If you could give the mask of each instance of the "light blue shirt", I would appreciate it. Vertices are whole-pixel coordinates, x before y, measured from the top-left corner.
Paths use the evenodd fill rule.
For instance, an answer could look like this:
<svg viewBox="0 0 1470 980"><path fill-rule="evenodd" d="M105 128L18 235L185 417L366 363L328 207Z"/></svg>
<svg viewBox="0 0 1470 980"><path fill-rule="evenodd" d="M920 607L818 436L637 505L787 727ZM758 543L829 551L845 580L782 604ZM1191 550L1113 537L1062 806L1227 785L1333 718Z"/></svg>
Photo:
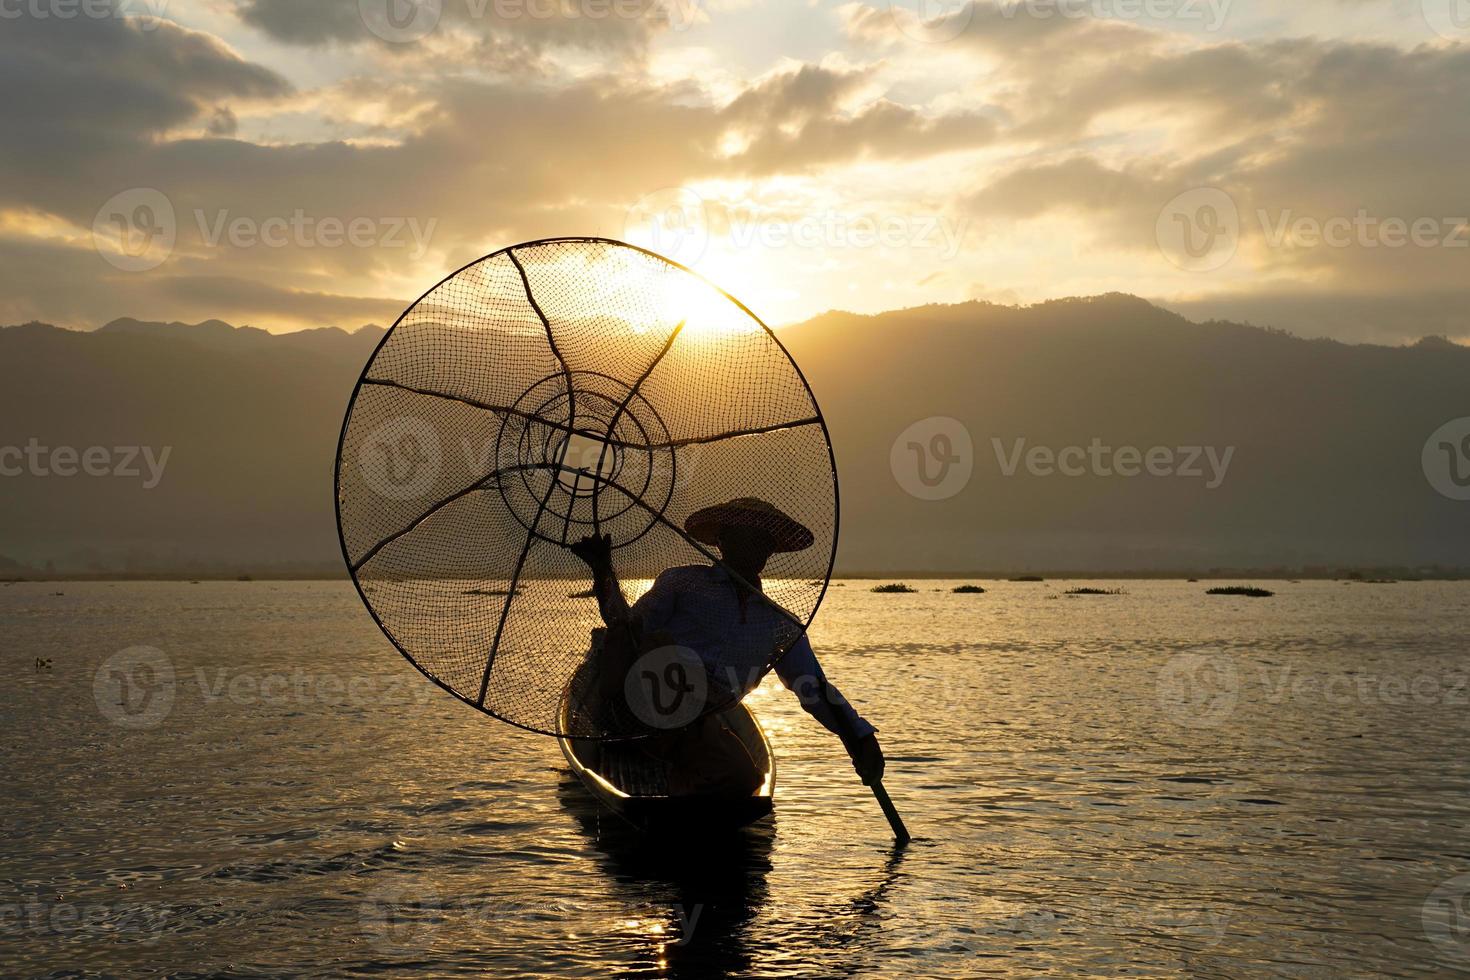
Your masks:
<svg viewBox="0 0 1470 980"><path fill-rule="evenodd" d="M804 709L828 730L842 737L844 733L838 713L845 717L851 737L861 739L876 729L856 712L833 684L826 683L826 698L822 694L825 677L803 629L763 594L747 594L745 600L727 570L717 565L689 565L667 569L656 578L650 590L634 604L631 611L642 619L644 632L665 631L679 644L694 650L704 662L711 675L742 697L757 686L768 669L769 658L781 645L791 646L775 665L776 673L786 688L795 692Z"/></svg>

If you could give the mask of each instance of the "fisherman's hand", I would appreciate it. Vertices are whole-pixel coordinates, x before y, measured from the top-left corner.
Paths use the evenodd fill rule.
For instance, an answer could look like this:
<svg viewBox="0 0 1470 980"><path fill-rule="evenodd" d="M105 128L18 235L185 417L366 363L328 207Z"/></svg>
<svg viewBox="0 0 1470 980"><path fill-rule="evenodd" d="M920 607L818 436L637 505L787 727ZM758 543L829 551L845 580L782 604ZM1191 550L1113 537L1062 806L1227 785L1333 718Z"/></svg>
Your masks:
<svg viewBox="0 0 1470 980"><path fill-rule="evenodd" d="M569 550L591 568L594 574L611 570L611 535L600 535L592 534L584 537L568 546Z"/></svg>
<svg viewBox="0 0 1470 980"><path fill-rule="evenodd" d="M884 756L875 734L869 734L853 745L850 754L854 767L864 784L869 785L882 780L885 764Z"/></svg>

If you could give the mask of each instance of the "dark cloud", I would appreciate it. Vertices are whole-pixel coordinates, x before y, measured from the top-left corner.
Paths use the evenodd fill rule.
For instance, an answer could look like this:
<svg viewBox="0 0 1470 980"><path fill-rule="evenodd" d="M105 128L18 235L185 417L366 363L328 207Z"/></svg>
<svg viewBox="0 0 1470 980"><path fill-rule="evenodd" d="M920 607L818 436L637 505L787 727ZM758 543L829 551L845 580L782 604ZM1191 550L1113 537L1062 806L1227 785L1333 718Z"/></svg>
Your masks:
<svg viewBox="0 0 1470 980"><path fill-rule="evenodd" d="M319 45L336 41L357 42L371 39L362 18L357 0L314 0L304 3L299 0L241 0L238 6L239 17L246 23L263 31L275 39L300 45Z"/></svg>
<svg viewBox="0 0 1470 980"><path fill-rule="evenodd" d="M413 40L389 40L372 30L363 12L401 4L401 14L414 10L402 0L308 0L238 0L237 11L241 20L283 43L306 46L367 44L388 47L405 56L432 51L432 41L455 33L477 41L482 63L513 64L524 54L563 48L641 56L651 39L669 25L668 6L663 0L445 0L426 9L422 38L418 28L402 36Z"/></svg>
<svg viewBox="0 0 1470 980"><path fill-rule="evenodd" d="M0 141L0 205L33 207L90 225L91 213L106 197L129 184L116 185L118 173L164 134L214 113L216 120L227 118L229 101L278 98L291 92L290 83L274 72L241 59L213 37L178 27L170 22L124 18L24 18L6 19L0 33L0 87L11 96L0 100L0 128L12 137ZM134 185L146 183L139 172Z"/></svg>
<svg viewBox="0 0 1470 980"><path fill-rule="evenodd" d="M1097 54L1110 54L1159 44L1160 35L1125 22L1064 15L1038 16L1029 13L1026 5L1018 0L1004 4L989 2L972 2L930 17L920 17L914 7L924 10L928 5L897 2L882 7L853 2L838 8L842 26L847 36L864 43L880 45L908 45L919 39L1000 55L1008 59L1060 58L1068 61Z"/></svg>
<svg viewBox="0 0 1470 980"><path fill-rule="evenodd" d="M58 129L94 134L113 134L141 139L188 122L219 100L238 98L273 98L287 93L291 86L275 72L241 59L210 35L189 31L170 22L111 17L70 19L23 17L5 20L0 35L0 84L10 96L0 102L0 124L10 133L25 132L28 142Z"/></svg>

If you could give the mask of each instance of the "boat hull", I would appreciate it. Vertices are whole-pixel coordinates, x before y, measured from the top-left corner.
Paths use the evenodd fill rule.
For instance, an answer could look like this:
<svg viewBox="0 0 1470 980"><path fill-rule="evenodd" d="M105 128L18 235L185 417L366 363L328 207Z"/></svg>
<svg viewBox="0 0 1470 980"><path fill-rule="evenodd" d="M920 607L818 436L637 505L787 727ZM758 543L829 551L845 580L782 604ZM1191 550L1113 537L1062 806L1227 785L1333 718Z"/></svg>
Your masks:
<svg viewBox="0 0 1470 980"><path fill-rule="evenodd" d="M615 742L562 737L557 740L571 770L594 797L615 814L641 830L665 833L740 828L772 813L775 776L774 757L762 726L746 706L738 703L716 716L743 744L751 764L750 782L759 786L751 795L733 796L725 794L671 792L669 764L651 756L638 741Z"/></svg>

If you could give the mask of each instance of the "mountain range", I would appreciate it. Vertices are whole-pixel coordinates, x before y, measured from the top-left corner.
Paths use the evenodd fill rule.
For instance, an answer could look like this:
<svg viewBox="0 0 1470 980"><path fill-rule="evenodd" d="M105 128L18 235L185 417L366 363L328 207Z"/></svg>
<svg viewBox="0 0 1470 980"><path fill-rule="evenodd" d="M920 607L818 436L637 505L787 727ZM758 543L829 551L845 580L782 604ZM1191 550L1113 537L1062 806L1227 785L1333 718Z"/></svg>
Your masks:
<svg viewBox="0 0 1470 980"><path fill-rule="evenodd" d="M1426 467L1429 437L1449 421L1470 417L1470 349L1433 337L1407 348L1341 344L1238 323L1195 323L1131 296L1111 295L1018 307L977 303L922 307L869 316L834 312L776 332L808 377L831 430L843 493L838 572L1157 574L1251 569L1310 575L1364 567L1437 575L1470 565L1470 503L1440 491ZM376 326L276 334L213 320L193 325L120 319L86 333L37 324L0 328L0 575L341 575L331 495L336 442L355 380L384 331Z"/></svg>

